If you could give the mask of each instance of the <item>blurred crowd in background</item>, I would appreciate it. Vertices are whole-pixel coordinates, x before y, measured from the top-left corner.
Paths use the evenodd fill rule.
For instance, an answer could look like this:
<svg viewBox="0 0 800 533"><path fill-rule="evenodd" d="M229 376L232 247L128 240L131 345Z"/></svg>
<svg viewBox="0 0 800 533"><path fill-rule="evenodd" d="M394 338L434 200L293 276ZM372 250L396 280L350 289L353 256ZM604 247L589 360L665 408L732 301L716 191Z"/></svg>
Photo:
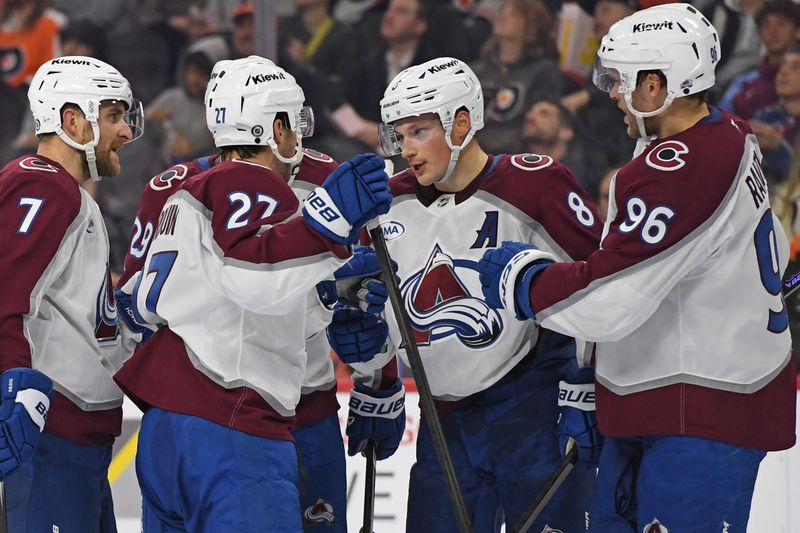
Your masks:
<svg viewBox="0 0 800 533"><path fill-rule="evenodd" d="M665 0L475 0L268 0L278 16L277 57L271 58L296 77L315 113L316 131L303 145L343 160L363 151L378 151L379 102L389 80L404 68L442 55L468 61L482 82L486 109L484 129L477 134L483 147L493 153L531 152L550 155L568 166L605 214L611 177L632 155L634 147L616 104L591 83L591 67L599 41L613 23L639 9ZM216 151L205 121L203 97L213 64L220 60L256 54L258 5L239 0L0 0L0 158L4 163L37 149L27 98L27 84L40 64L59 55L88 55L110 62L130 80L135 94L146 106L145 137L121 150L122 175L91 185L107 221L111 243L111 269L120 274L141 192L148 179L166 168ZM748 119L759 141L774 208L792 242L789 275L800 269L800 51L800 5L790 0L692 0L719 30L723 50L711 103ZM800 339L800 299L786 303L793 315L793 338Z"/></svg>

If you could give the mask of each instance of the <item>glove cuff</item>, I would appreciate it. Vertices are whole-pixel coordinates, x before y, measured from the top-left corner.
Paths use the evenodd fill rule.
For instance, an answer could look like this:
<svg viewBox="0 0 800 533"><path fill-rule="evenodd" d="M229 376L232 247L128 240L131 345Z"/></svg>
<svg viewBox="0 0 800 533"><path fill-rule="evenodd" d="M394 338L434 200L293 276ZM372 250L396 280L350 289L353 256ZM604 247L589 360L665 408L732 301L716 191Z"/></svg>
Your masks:
<svg viewBox="0 0 800 533"><path fill-rule="evenodd" d="M326 190L321 187L317 187L304 201L303 211L304 215L314 228L333 240L340 243L349 243L351 238L350 234L352 229L351 224L347 221Z"/></svg>
<svg viewBox="0 0 800 533"><path fill-rule="evenodd" d="M401 383L399 389L385 392L393 392L388 396L380 398L374 395L380 393L362 385L355 388L351 391L349 405L351 414L357 414L363 416L378 418L395 419L404 411L405 399L405 390Z"/></svg>
<svg viewBox="0 0 800 533"><path fill-rule="evenodd" d="M34 423L39 427L39 431L42 432L44 428L50 404L50 400L47 395L36 389L31 388L19 391L16 396L15 401L23 406Z"/></svg>
<svg viewBox="0 0 800 533"><path fill-rule="evenodd" d="M517 313L524 308L517 306L529 299L528 292L525 292L525 296L520 295L518 304L518 296L516 288L517 278L525 271L533 265L541 261L545 261L549 264L555 261L555 257L551 254L537 249L525 249L513 256L508 262L501 275L499 283L499 295L500 301L506 309L512 309ZM526 316L533 318L533 312L530 308L530 303L526 302L531 314Z"/></svg>
<svg viewBox="0 0 800 533"><path fill-rule="evenodd" d="M559 383L558 407L568 406L583 411L595 411L595 387L594 383L575 384L566 382L562 380Z"/></svg>

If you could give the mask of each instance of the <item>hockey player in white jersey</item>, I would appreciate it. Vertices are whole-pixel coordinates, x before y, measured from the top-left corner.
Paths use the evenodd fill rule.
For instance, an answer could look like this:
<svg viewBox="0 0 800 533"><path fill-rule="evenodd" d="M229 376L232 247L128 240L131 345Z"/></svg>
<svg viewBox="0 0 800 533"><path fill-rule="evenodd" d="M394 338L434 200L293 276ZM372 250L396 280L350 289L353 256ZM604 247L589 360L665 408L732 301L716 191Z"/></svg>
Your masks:
<svg viewBox="0 0 800 533"><path fill-rule="evenodd" d="M305 532L320 530L345 533L347 529L346 512L346 466L338 418L337 383L325 330L334 315L332 308L338 298L335 279L323 281L309 292L309 310L306 321L306 349L307 361L301 397L296 409L296 419L293 433L300 461L300 492ZM131 280L144 268L146 258L162 208L184 181L221 163L218 154L175 165L153 177L144 188L135 220L123 273L118 282L119 287L130 287ZM336 161L324 154L303 147L303 157L287 182L301 203L337 166ZM357 249L353 257L341 270L340 275L350 278L377 274L379 267L373 251L367 254ZM127 320L147 339L155 328L138 324L124 311L130 308L130 295L118 288L116 294L121 317ZM362 357L365 345L352 346ZM397 377L383 376L390 385ZM339 347L344 359L349 355Z"/></svg>
<svg viewBox="0 0 800 533"><path fill-rule="evenodd" d="M592 504L590 531L603 533L746 531L756 474L766 451L790 448L795 441L795 373L780 282L788 251L785 235L771 212L758 143L744 120L706 104L703 95L712 85L721 50L717 32L705 17L689 4L671 4L642 10L614 24L601 44L594 80L624 110L629 136L650 141L645 150L617 173L610 190L609 212L600 249L581 262L564 262L541 249L510 244L487 253L479 266L487 301L554 330L596 342L597 418L605 439Z"/></svg>
<svg viewBox="0 0 800 533"><path fill-rule="evenodd" d="M601 222L589 198L567 168L548 157L533 154L491 155L484 152L473 134L483 126L483 101L480 83L468 66L455 58L439 58L404 70L390 83L381 102L383 147L389 154L401 153L411 167L390 180L394 199L390 213L381 220L389 251L399 267L400 288L441 419L467 509L476 531L497 531L503 519L510 526L520 517L560 459L557 428L559 380L577 369L573 339L550 337L549 346L537 350L537 343L548 344L537 325L516 321L513 312L491 309L482 297L476 264L485 250L510 239L531 241L563 258L584 259L598 246ZM417 448L417 461L411 470L406 531L457 532L457 524L423 413ZM579 531L583 528L594 473L584 469L574 473L534 526L533 530ZM582 456L589 464L600 443L588 415ZM391 327L387 355L396 352L406 357L395 326Z"/></svg>
<svg viewBox="0 0 800 533"><path fill-rule="evenodd" d="M142 275L134 283L132 308L138 321L167 321L114 376L144 411L136 465L143 493L144 531L192 530L301 531L296 452L291 433L306 368L307 317L310 311L309 292L350 258L350 245L365 222L388 208L390 197L382 161L374 156L360 156L336 168L302 205L287 182L303 156L299 139L308 132L312 116L303 105L303 93L290 75L266 59L253 57L216 64L206 95L208 124L220 149L220 163L184 181L163 207Z"/></svg>
<svg viewBox="0 0 800 533"><path fill-rule="evenodd" d="M121 433L122 393L100 360L122 362L124 351L108 270L109 249L106 229L97 204L80 184L120 173L119 149L142 133L141 105L133 98L128 81L114 67L90 57L70 56L49 60L38 69L27 91L39 144L36 152L10 162L0 173L0 276L5 282L0 305L0 372L17 366L39 370L54 382L56 391L43 432L31 460L6 479L9 531L53 531L112 532L116 529L107 472L114 438Z"/></svg>

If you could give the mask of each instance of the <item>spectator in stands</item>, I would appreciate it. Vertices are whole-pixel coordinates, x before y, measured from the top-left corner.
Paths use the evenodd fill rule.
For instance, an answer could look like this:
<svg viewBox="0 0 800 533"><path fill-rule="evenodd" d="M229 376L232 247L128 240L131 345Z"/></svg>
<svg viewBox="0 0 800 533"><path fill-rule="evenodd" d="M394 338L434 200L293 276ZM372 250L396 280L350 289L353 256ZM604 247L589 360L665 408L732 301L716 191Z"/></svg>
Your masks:
<svg viewBox="0 0 800 533"><path fill-rule="evenodd" d="M428 30L428 19L430 7L427 0L391 0L381 20L380 33L383 44L359 63L359 67L353 77L347 81L346 96L347 103L334 111L333 117L337 124L345 134L362 142L369 147L377 147L379 143L378 134L378 124L381 120L380 113L380 101L389 82L400 72L409 66L425 62L431 58L420 47L421 40Z"/></svg>
<svg viewBox="0 0 800 533"><path fill-rule="evenodd" d="M533 104L526 114L522 130L522 137L525 144L525 151L542 155L547 155L564 164L572 171L581 185L592 195L597 187L600 177L589 156L589 147L574 126L574 120L568 110L561 106L554 100L542 100Z"/></svg>
<svg viewBox="0 0 800 533"><path fill-rule="evenodd" d="M577 118L576 129L589 139L593 147L592 154L593 165L599 169L622 165L630 160L636 143L627 134L627 128L620 118L622 113L614 101L608 98L608 94L596 88L588 75L589 80L585 88L564 96L559 102ZM592 32L599 43L614 23L638 10L638 0L600 0L594 4Z"/></svg>
<svg viewBox="0 0 800 533"><path fill-rule="evenodd" d="M790 243L789 263L785 272L785 276L791 276L800 270L800 138L795 143L793 152L794 152L788 178L780 185L771 199L771 203L773 211L780 221ZM786 304L789 317L789 325L793 342L793 350L800 373L800 297L796 296L786 299Z"/></svg>
<svg viewBox="0 0 800 533"><path fill-rule="evenodd" d="M51 6L65 15L71 24L76 21L89 21L97 27L103 28L103 33L107 36L113 38L119 35L127 34L137 30L138 24L136 17L137 2L133 0L48 0ZM63 50L62 48L62 55L72 55Z"/></svg>
<svg viewBox="0 0 800 533"><path fill-rule="evenodd" d="M21 129L23 118L28 115L27 86L30 80L40 65L58 55L59 45L58 34L65 21L62 14L46 8L46 0L0 0L0 117L0 150L7 153L7 148L17 136Z"/></svg>
<svg viewBox="0 0 800 533"><path fill-rule="evenodd" d="M247 57L256 53L255 36L254 6L249 3L242 3L235 8L233 12L232 49L232 59Z"/></svg>
<svg viewBox="0 0 800 533"><path fill-rule="evenodd" d="M761 44L755 20L755 15L768 0L691 0L691 4L702 12L718 31L721 50L721 58L715 72L716 85L709 90L709 101L718 101L722 92L736 76L756 66L759 60Z"/></svg>
<svg viewBox="0 0 800 533"><path fill-rule="evenodd" d="M779 97L779 103L764 108L756 112L750 124L758 139L763 155L762 166L768 182L772 185L782 182L788 175L792 155L792 148L800 133L800 43L795 43L784 55L776 76L776 90Z"/></svg>
<svg viewBox="0 0 800 533"><path fill-rule="evenodd" d="M778 96L775 89L775 77L783 59L784 54L800 36L800 6L791 0L773 0L765 4L758 12L755 19L758 29L759 37L766 51L756 67L736 77L725 92L718 105L746 119L752 118L756 111L764 107L778 103Z"/></svg>
<svg viewBox="0 0 800 533"><path fill-rule="evenodd" d="M206 114L203 99L211 71L214 63L205 51L190 51L183 61L181 85L165 89L148 107L146 115L147 125L153 127L148 129L148 136L158 137L163 147L163 167L169 166L211 153L216 149L205 123Z"/></svg>
<svg viewBox="0 0 800 533"><path fill-rule="evenodd" d="M527 112L535 102L545 99L556 100L562 95L563 78L558 65L559 56L552 30L553 21L541 0L505 0L494 22L492 35L486 44L481 59L470 66L481 81L485 105L484 128L476 134L482 146L490 153L516 153L523 150L520 133Z"/></svg>

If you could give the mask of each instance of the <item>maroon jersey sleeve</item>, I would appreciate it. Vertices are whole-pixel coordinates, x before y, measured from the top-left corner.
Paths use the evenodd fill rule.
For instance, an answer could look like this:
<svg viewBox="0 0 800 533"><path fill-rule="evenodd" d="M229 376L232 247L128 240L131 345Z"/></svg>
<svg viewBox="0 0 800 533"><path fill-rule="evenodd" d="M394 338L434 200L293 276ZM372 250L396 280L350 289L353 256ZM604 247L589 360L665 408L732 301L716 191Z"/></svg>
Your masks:
<svg viewBox="0 0 800 533"><path fill-rule="evenodd" d="M4 280L3 293L0 299L0 371L17 366L31 367L30 345L23 331L23 316L31 312L32 296L80 211L81 197L78 184L61 166L44 158L27 156L9 163L0 174L0 270L0 279Z"/></svg>

